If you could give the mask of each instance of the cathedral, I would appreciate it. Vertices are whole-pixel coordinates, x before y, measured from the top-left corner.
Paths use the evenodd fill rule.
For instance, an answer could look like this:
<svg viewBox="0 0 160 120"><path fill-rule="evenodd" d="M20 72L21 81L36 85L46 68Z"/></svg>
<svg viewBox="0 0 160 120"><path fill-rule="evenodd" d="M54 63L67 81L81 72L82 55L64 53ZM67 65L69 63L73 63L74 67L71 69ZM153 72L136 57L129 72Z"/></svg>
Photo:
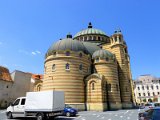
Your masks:
<svg viewBox="0 0 160 120"><path fill-rule="evenodd" d="M90 22L88 28L81 31L74 35L74 38L70 33L64 39L60 39L52 45L48 50L45 56L44 69L44 78L42 90L47 90L64 91L65 95L65 103L71 106L80 110L91 110L98 111L113 110L125 108L131 108L133 105L133 98L132 79L130 65L130 60L127 48L127 45L120 30L116 30L113 35L109 36L107 35L101 30L94 28Z"/></svg>

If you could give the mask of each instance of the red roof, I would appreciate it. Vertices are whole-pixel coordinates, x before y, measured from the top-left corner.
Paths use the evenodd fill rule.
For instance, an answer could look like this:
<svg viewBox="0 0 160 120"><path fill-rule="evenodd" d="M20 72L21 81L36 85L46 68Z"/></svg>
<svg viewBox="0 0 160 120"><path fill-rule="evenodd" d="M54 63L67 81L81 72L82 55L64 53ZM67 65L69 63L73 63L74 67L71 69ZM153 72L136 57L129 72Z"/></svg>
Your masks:
<svg viewBox="0 0 160 120"><path fill-rule="evenodd" d="M43 75L41 74L32 74L32 78L36 80L42 80L43 79Z"/></svg>
<svg viewBox="0 0 160 120"><path fill-rule="evenodd" d="M10 75L10 73L8 69L2 66L0 66L0 80L8 81L12 81L12 79Z"/></svg>

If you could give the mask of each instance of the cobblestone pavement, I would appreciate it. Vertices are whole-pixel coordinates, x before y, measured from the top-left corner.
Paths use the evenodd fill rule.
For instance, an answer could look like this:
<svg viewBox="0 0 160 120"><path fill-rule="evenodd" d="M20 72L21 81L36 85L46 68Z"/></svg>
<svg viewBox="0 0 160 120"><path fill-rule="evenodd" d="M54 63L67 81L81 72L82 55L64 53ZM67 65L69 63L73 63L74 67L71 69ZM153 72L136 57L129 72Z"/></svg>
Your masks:
<svg viewBox="0 0 160 120"><path fill-rule="evenodd" d="M124 110L112 111L100 112L92 111L88 111L78 112L80 113L76 116L78 117L72 117L68 118L63 116L56 117L54 120L138 120L138 113L144 110L135 109L133 110ZM0 120L7 120L5 113L6 111L4 110L0 110ZM16 119L18 118L14 119L11 120L25 120L27 119L21 118ZM29 120L28 118L27 120ZM54 119L50 119L52 120Z"/></svg>

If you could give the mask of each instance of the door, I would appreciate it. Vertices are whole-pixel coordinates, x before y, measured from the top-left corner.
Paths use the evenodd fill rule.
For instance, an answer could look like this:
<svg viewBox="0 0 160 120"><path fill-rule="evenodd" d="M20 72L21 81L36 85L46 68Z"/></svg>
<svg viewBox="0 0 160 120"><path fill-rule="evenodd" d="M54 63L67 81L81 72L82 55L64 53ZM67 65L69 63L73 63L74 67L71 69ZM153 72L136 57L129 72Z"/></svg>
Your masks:
<svg viewBox="0 0 160 120"><path fill-rule="evenodd" d="M24 108L25 102L25 98L21 98L23 99L18 99L14 102L13 107L13 114L12 112L13 117L24 117Z"/></svg>

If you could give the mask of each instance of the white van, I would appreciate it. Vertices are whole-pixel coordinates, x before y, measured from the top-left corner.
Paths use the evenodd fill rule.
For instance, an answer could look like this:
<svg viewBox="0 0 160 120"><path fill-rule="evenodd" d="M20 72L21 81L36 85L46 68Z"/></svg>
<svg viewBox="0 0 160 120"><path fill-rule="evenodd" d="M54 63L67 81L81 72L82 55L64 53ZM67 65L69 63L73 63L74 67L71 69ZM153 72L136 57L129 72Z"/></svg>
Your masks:
<svg viewBox="0 0 160 120"><path fill-rule="evenodd" d="M36 117L37 119L38 120L45 120L51 116L57 115L58 114L62 114L65 106L64 99L64 92L58 91L44 91L40 92L28 92L26 96L27 97L20 97L15 100L7 109L7 113L6 114L8 119L14 118L17 117Z"/></svg>

